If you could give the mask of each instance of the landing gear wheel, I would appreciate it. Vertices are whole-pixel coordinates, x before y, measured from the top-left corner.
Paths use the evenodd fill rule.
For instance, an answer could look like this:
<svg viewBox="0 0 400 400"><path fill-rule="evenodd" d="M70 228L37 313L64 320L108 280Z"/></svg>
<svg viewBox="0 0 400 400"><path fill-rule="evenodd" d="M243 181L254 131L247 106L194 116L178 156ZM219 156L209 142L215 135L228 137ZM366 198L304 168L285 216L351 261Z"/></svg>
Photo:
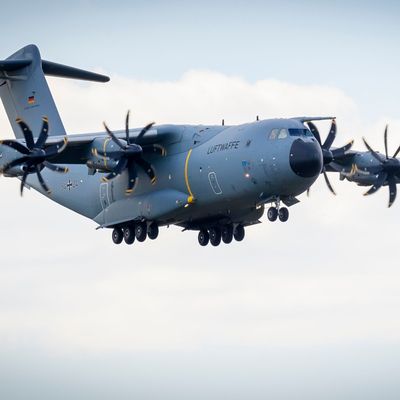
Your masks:
<svg viewBox="0 0 400 400"><path fill-rule="evenodd" d="M228 244L232 242L233 238L233 227L230 225L226 225L222 227L221 232L222 241L226 244Z"/></svg>
<svg viewBox="0 0 400 400"><path fill-rule="evenodd" d="M283 207L279 209L279 220L282 222L286 222L289 218L289 210L285 207Z"/></svg>
<svg viewBox="0 0 400 400"><path fill-rule="evenodd" d="M221 230L218 228L214 227L209 229L210 242L212 246L217 246L220 244L221 240Z"/></svg>
<svg viewBox="0 0 400 400"><path fill-rule="evenodd" d="M147 229L147 234L149 239L154 240L158 237L159 232L159 228L157 224L153 222L153 223L150 224Z"/></svg>
<svg viewBox="0 0 400 400"><path fill-rule="evenodd" d="M134 226L128 226L124 228L123 233L123 237L126 244L130 245L134 243L135 239L135 230Z"/></svg>
<svg viewBox="0 0 400 400"><path fill-rule="evenodd" d="M140 242L141 242L145 241L147 234L147 227L145 223L141 222L139 223L137 223L135 227L135 233L136 239Z"/></svg>
<svg viewBox="0 0 400 400"><path fill-rule="evenodd" d="M114 228L112 232L112 239L115 244L120 244L122 242L123 238L123 232L121 228Z"/></svg>
<svg viewBox="0 0 400 400"><path fill-rule="evenodd" d="M277 220L278 216L278 212L277 208L273 207L270 207L267 212L267 216L269 220L269 221L273 222Z"/></svg>
<svg viewBox="0 0 400 400"><path fill-rule="evenodd" d="M200 230L198 236L198 241L201 246L206 246L209 242L209 235L207 231L205 230Z"/></svg>
<svg viewBox="0 0 400 400"><path fill-rule="evenodd" d="M237 225L235 229L233 235L236 241L242 241L244 239L245 235L245 230L243 226L241 225Z"/></svg>

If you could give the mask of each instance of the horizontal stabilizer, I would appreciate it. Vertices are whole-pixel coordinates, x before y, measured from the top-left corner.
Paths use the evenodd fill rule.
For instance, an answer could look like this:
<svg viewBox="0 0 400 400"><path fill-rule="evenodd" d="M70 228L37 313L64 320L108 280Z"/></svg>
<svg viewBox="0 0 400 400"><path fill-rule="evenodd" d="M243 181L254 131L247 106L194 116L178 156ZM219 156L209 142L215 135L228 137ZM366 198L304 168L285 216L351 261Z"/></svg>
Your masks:
<svg viewBox="0 0 400 400"><path fill-rule="evenodd" d="M107 76L95 73L72 67L44 60L42 60L42 68L45 75L83 80L99 82L107 82L111 79Z"/></svg>
<svg viewBox="0 0 400 400"><path fill-rule="evenodd" d="M44 74L50 76L69 78L98 82L107 82L111 79L107 76L76 68L44 60L41 60L42 68ZM9 59L0 61L0 74L0 79L13 80L20 78L17 76L2 74L1 73L14 72L22 69L31 65L32 60L28 59Z"/></svg>

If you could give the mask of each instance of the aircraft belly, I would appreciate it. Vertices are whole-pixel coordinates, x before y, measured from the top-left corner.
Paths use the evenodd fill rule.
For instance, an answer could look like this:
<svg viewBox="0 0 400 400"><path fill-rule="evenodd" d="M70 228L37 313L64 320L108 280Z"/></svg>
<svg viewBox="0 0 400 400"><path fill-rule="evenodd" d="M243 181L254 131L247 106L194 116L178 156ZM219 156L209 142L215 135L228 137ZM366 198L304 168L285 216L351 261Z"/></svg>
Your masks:
<svg viewBox="0 0 400 400"><path fill-rule="evenodd" d="M99 213L94 219L100 226L112 226L135 220L141 220L143 219L151 221L153 220L162 221L166 220L180 209L184 208L187 203L187 194L171 189L165 189L144 194L126 198L115 201Z"/></svg>

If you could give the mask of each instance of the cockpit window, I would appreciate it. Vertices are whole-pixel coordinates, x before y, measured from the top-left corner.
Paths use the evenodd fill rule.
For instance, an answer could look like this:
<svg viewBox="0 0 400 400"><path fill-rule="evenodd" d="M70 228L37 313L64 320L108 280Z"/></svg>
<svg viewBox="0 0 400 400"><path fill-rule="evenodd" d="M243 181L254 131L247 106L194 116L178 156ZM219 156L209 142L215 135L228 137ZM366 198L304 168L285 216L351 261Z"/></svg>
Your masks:
<svg viewBox="0 0 400 400"><path fill-rule="evenodd" d="M310 130L306 129L289 128L289 135L292 136L304 136L311 137L313 136Z"/></svg>
<svg viewBox="0 0 400 400"><path fill-rule="evenodd" d="M275 128L270 132L269 139L272 140L279 139L283 139L287 137L288 135L288 133L286 129L285 128L279 129L280 128Z"/></svg>
<svg viewBox="0 0 400 400"><path fill-rule="evenodd" d="M287 130L284 128L280 129L279 132L278 139L283 139L287 137L288 135Z"/></svg>
<svg viewBox="0 0 400 400"><path fill-rule="evenodd" d="M273 140L277 139L279 133L279 129L275 129L277 128L273 129L272 130L269 136L269 139Z"/></svg>

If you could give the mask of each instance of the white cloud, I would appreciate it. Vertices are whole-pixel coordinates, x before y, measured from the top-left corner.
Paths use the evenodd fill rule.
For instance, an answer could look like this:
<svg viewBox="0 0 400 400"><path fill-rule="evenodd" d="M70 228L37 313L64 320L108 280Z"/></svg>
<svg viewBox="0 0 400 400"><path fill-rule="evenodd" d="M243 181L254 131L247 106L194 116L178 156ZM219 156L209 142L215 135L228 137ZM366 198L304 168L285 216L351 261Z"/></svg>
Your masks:
<svg viewBox="0 0 400 400"><path fill-rule="evenodd" d="M400 324L392 317L399 302L397 296L399 274L393 264L397 236L395 221L399 213L397 203L392 210L386 210L386 189L371 199L362 198L360 189L351 184L340 183L333 179L341 197L332 198L321 178L312 189L312 196L291 209L291 220L286 224L263 224L249 229L246 242L216 249L198 247L195 233L180 233L178 229L162 230L159 240L131 247L112 245L108 232L95 232L90 222L28 191L23 199L19 198L16 181L2 179L0 191L3 212L0 236L3 250L0 272L0 342L11 347L30 340L50 351L77 351L100 352L146 349L187 349L216 344L263 346L267 344L300 346L355 340L362 335L372 340L400 340ZM249 82L239 78L208 71L191 71L175 82L145 82L115 76L109 84L92 84L63 80L51 80L51 87L68 132L98 131L104 119L114 128L122 127L126 110L133 110L135 127L154 120L158 123L218 124L223 117L228 124L247 122L259 115L264 118L304 115L336 115L339 126L338 145L364 134L379 143L384 117L371 127L364 126L356 104L344 92L332 87L296 85L272 80ZM3 114L0 118L0 131L11 132ZM327 132L328 124L321 123L321 132ZM400 123L394 120L393 131Z"/></svg>

